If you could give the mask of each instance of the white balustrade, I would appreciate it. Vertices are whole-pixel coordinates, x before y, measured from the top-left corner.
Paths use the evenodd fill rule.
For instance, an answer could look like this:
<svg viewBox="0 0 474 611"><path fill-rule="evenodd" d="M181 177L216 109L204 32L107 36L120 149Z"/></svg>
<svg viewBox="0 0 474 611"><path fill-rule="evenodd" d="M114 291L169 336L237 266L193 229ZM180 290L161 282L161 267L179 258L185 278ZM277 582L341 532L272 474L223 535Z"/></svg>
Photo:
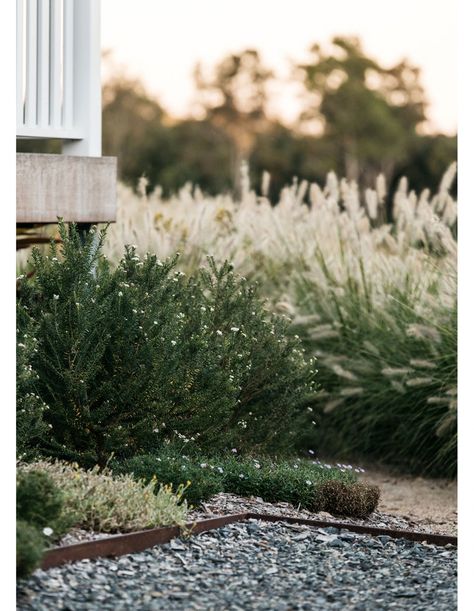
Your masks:
<svg viewBox="0 0 474 611"><path fill-rule="evenodd" d="M101 95L100 72L100 0L17 0L17 6L17 133L17 138L61 139L63 143L63 153L70 155L101 156Z"/></svg>

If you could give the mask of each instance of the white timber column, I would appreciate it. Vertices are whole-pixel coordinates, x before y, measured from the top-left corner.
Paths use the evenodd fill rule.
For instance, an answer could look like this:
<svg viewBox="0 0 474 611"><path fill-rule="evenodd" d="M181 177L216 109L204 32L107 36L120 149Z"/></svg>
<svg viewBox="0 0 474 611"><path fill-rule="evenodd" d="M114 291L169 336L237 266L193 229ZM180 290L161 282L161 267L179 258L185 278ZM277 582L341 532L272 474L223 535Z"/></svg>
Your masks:
<svg viewBox="0 0 474 611"><path fill-rule="evenodd" d="M100 66L101 59L100 36L100 0L64 0L64 89L63 120L65 129L69 127L68 122L81 132L81 140L64 140L62 152L66 155L97 157L101 157L101 89ZM70 67L74 65L72 77Z"/></svg>

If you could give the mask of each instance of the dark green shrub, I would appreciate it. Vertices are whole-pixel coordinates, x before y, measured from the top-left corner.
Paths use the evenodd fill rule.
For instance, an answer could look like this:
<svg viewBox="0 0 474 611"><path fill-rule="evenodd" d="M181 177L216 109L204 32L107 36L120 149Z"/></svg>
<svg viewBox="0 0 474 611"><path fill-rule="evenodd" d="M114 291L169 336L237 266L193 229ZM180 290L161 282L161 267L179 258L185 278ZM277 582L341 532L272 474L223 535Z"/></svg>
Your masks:
<svg viewBox="0 0 474 611"><path fill-rule="evenodd" d="M47 433L48 427L43 417L43 413L47 409L46 405L36 393L35 383L38 378L37 374L33 369L31 363L36 347L37 340L32 333L32 327L24 313L24 309L19 309L17 317L17 326L16 383L16 439L17 457L22 460L30 460L35 458L38 453L38 446L42 439Z"/></svg>
<svg viewBox="0 0 474 611"><path fill-rule="evenodd" d="M206 462L197 463L188 457L163 452L158 456L146 455L134 457L112 466L115 473L132 473L136 479L143 479L148 482L155 476L158 482L165 484L172 484L174 490L181 484L190 483L183 493L183 498L187 500L189 504L196 506L218 493L224 491L222 477L217 469L211 469Z"/></svg>
<svg viewBox="0 0 474 611"><path fill-rule="evenodd" d="M364 483L356 483L348 484L344 482L336 480L332 480L323 483L317 487L313 502L315 511L325 511L335 516L346 516L358 518L362 518L366 517L376 509L380 496L380 491L378 487Z"/></svg>
<svg viewBox="0 0 474 611"><path fill-rule="evenodd" d="M100 253L105 234L91 231L83 243L73 225L68 232L61 223L62 251L53 243L48 257L37 250L33 252L34 277L22 281L19 304L22 310L19 325L33 329L36 350L29 363L38 377L35 384L37 394L49 407L43 417L52 430L41 438L41 447L45 453L89 464L105 464L113 451L121 459L153 451L167 439L194 440L202 449L230 448L292 449L298 422L306 418L306 408L315 398L315 373L313 360L306 361L297 338L286 336L286 321L268 313L257 296L253 285L234 276L230 264L217 268L210 258L208 268L189 278L174 270L176 258L162 262L154 256L138 257L130 247L116 269Z"/></svg>
<svg viewBox="0 0 474 611"><path fill-rule="evenodd" d="M62 511L63 499L62 493L47 474L41 471L33 471L25 473L20 471L17 475L16 504L17 519L30 523L39 528L48 527L52 527L57 521Z"/></svg>
<svg viewBox="0 0 474 611"><path fill-rule="evenodd" d="M38 528L22 520L18 520L16 527L16 569L18 578L24 578L31 574L40 564L44 549L44 537Z"/></svg>

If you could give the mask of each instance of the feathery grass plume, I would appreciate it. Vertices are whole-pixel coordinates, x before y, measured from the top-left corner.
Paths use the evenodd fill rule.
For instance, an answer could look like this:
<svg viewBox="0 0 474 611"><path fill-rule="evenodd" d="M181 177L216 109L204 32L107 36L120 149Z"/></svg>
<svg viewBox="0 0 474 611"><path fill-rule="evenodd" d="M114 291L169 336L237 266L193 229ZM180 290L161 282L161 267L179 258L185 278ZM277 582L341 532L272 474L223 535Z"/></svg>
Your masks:
<svg viewBox="0 0 474 611"><path fill-rule="evenodd" d="M410 359L410 364L412 367L421 368L432 369L436 369L436 365L437 364L432 361L430 361L422 359Z"/></svg>

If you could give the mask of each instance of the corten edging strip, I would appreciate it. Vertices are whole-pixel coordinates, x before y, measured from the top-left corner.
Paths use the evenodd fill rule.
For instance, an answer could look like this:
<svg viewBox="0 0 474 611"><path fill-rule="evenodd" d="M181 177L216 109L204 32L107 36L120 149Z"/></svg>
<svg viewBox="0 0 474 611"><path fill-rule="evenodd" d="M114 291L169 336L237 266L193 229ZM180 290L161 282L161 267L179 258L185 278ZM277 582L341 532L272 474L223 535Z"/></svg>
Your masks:
<svg viewBox="0 0 474 611"><path fill-rule="evenodd" d="M452 536L412 531L351 524L343 522L319 520L246 512L202 520L187 524L185 529L176 526L151 529L137 532L111 536L106 538L60 547L52 548L45 553L41 565L42 569L52 568L70 562L101 557L114 557L139 552L154 546L167 543L187 531L194 534L216 529L226 525L250 519L272 522L280 521L323 528L333 527L371 536L387 535L393 538L403 538L414 541L424 541L428 543L442 546L450 544L457 547L457 537Z"/></svg>
<svg viewBox="0 0 474 611"><path fill-rule="evenodd" d="M247 519L249 513L242 513L203 520L186 524L185 530L177 526L165 527L112 536L100 539L50 549L44 554L41 564L42 569L50 568L70 562L101 557L112 557L139 552L154 546L167 543L187 531L196 534L221 527L229 524Z"/></svg>
<svg viewBox="0 0 474 611"><path fill-rule="evenodd" d="M402 538L414 541L426 541L427 543L444 546L449 544L457 546L457 537L453 536L440 534L406 530L353 524L342 522L278 516L267 514L249 513L247 519L258 519L271 522L282 521L293 523L326 528L330 526L335 528L348 530L356 533L367 534L374 536L386 535L395 538Z"/></svg>

